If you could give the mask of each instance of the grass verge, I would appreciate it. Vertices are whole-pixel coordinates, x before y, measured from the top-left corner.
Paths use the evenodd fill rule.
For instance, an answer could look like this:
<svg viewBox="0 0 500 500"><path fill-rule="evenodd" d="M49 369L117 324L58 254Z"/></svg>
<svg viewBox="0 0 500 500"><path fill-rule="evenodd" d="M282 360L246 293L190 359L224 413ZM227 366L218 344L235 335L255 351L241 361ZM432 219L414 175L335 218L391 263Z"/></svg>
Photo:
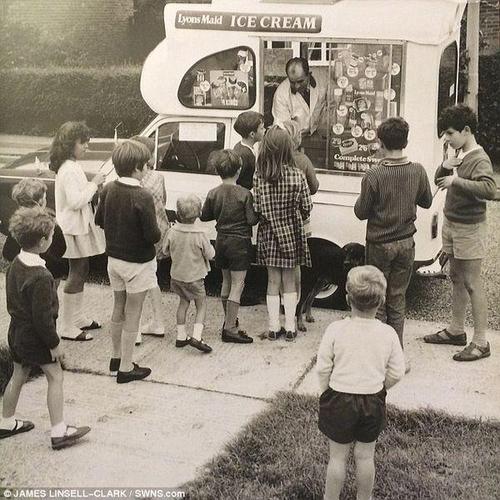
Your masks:
<svg viewBox="0 0 500 500"><path fill-rule="evenodd" d="M500 427L496 424L456 418L432 411L402 411L389 407L388 412L388 424L378 443L376 453L376 484L373 499L483 500L497 498L500 481ZM317 430L317 398L282 392L272 401L268 410L257 416L223 452L206 466L197 479L184 485L189 499L291 499L303 500L323 498L323 492L328 453L327 439ZM353 464L351 459L348 466L347 479L341 499L355 499Z"/></svg>

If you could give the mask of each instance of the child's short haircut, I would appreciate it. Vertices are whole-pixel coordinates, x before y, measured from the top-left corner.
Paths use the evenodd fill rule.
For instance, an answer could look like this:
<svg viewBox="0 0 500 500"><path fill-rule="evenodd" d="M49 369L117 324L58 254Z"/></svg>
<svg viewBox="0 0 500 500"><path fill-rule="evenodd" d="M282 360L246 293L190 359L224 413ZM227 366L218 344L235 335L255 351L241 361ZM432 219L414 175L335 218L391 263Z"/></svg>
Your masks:
<svg viewBox="0 0 500 500"><path fill-rule="evenodd" d="M11 195L13 201L15 201L19 207L32 207L38 204L42 199L47 190L46 184L37 179L29 178L24 178L13 187Z"/></svg>
<svg viewBox="0 0 500 500"><path fill-rule="evenodd" d="M475 134L477 130L478 124L477 116L471 108L463 104L458 104L446 108L442 111L438 119L438 129L441 136L448 128L452 128L457 131L462 132L467 125L473 134Z"/></svg>
<svg viewBox="0 0 500 500"><path fill-rule="evenodd" d="M404 149L407 145L408 141L409 125L402 117L393 117L385 120L377 127L377 136L387 150L397 150Z"/></svg>
<svg viewBox="0 0 500 500"><path fill-rule="evenodd" d="M137 141L127 140L115 148L112 154L112 161L115 169L119 177L130 177L136 168L142 169L145 164L149 161L151 154L148 148L143 144Z"/></svg>
<svg viewBox="0 0 500 500"><path fill-rule="evenodd" d="M365 265L352 268L349 272L347 278L346 288L350 302L355 308L361 311L366 311L378 308L383 302L385 298L387 284L386 279L381 271L373 265Z"/></svg>
<svg viewBox="0 0 500 500"><path fill-rule="evenodd" d="M45 210L39 207L20 207L11 217L9 223L9 231L23 250L28 250L36 246L43 237L47 238L55 226L55 219Z"/></svg>
<svg viewBox="0 0 500 500"><path fill-rule="evenodd" d="M234 177L242 165L242 160L234 151L226 149L211 152L207 161L207 166L209 171L215 170L222 179Z"/></svg>
<svg viewBox="0 0 500 500"><path fill-rule="evenodd" d="M177 216L178 220L182 223L193 223L201 214L202 203L199 197L193 194L191 194L184 197L178 198L176 205L177 209Z"/></svg>
<svg viewBox="0 0 500 500"><path fill-rule="evenodd" d="M247 138L251 132L256 132L260 124L264 122L264 116L258 112L252 111L247 111L238 115L238 116L234 124L234 130L243 138Z"/></svg>

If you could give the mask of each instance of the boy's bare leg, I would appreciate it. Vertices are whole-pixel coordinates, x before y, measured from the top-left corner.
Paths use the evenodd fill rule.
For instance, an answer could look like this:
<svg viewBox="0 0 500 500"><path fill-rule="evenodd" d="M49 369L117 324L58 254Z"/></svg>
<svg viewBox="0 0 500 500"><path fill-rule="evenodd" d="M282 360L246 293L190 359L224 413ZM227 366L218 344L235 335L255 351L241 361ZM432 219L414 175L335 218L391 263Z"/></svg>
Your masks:
<svg viewBox="0 0 500 500"><path fill-rule="evenodd" d="M3 422L0 428L5 429L10 428L14 428L15 424L14 417L18 402L22 387L29 377L31 367L23 366L19 363L13 362L14 368L12 376L6 387L3 398L2 418Z"/></svg>
<svg viewBox="0 0 500 500"><path fill-rule="evenodd" d="M481 278L481 267L482 259L466 260L457 260L458 266L464 279L464 286L471 300L472 312L474 327L474 335L472 341L481 347L487 347L486 333L487 323L487 302Z"/></svg>
<svg viewBox="0 0 500 500"><path fill-rule="evenodd" d="M164 326L162 306L161 293L159 286L157 286L149 290L148 293L151 298L152 307L153 313L153 322L152 326L154 330L163 331Z"/></svg>
<svg viewBox="0 0 500 500"><path fill-rule="evenodd" d="M111 320L111 333L113 354L112 358L121 358L121 345L122 331L125 318L126 291L114 291L114 299L113 310Z"/></svg>
<svg viewBox="0 0 500 500"><path fill-rule="evenodd" d="M182 297L179 297L179 302L176 314L177 334L177 340L182 341L186 340L187 338L185 327L187 312L190 304L191 303Z"/></svg>
<svg viewBox="0 0 500 500"><path fill-rule="evenodd" d="M42 365L41 368L45 375L48 383L47 396L47 403L51 425L53 428L64 423L63 412L64 403L63 388L63 371L60 362ZM66 430L64 426L63 434Z"/></svg>
<svg viewBox="0 0 500 500"><path fill-rule="evenodd" d="M238 330L236 324L238 314L241 295L245 284L245 279L247 271L230 271L230 278L231 282L229 295L227 305L226 315L224 328L233 331L235 334Z"/></svg>
<svg viewBox="0 0 500 500"><path fill-rule="evenodd" d="M351 447L351 443L346 444L342 444L329 440L330 457L327 468L325 488L324 500L338 500L344 483L347 458Z"/></svg>
<svg viewBox="0 0 500 500"><path fill-rule="evenodd" d="M450 325L446 330L452 335L459 335L464 333L464 329L466 309L469 297L465 284L464 270L462 264L465 261L456 259L452 256L450 256L450 278L452 282L452 316Z"/></svg>
<svg viewBox="0 0 500 500"><path fill-rule="evenodd" d="M206 295L195 299L196 312L195 321L193 332L193 337L197 340L201 340L206 314L207 304Z"/></svg>
<svg viewBox="0 0 500 500"><path fill-rule="evenodd" d="M121 354L120 371L124 372L131 371L133 368L132 360L133 356L133 352L139 328L140 317L142 312L142 307L147 291L135 293L126 293L125 311L124 309L125 317L121 340Z"/></svg>
<svg viewBox="0 0 500 500"><path fill-rule="evenodd" d="M374 482L375 474L375 470L374 457L376 441L369 443L356 442L354 448L354 457L356 465L357 500L370 500Z"/></svg>
<svg viewBox="0 0 500 500"><path fill-rule="evenodd" d="M224 315L226 315L227 309L227 301L229 297L231 290L231 271L228 269L222 269L222 273L223 279L221 290L221 300L224 312Z"/></svg>

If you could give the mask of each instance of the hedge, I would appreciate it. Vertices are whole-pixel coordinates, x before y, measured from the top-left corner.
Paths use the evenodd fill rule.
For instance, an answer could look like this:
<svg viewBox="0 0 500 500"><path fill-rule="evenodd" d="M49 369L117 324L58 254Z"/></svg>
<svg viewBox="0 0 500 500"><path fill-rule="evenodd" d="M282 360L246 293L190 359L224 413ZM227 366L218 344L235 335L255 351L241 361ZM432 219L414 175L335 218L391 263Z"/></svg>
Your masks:
<svg viewBox="0 0 500 500"><path fill-rule="evenodd" d="M0 132L39 135L52 135L63 122L70 120L84 120L96 136L106 137L113 136L115 127L119 122L124 124L119 130L119 136L129 136L138 133L155 115L144 102L140 93L140 78L141 68L137 65L94 69L90 68L21 68L0 70Z"/></svg>

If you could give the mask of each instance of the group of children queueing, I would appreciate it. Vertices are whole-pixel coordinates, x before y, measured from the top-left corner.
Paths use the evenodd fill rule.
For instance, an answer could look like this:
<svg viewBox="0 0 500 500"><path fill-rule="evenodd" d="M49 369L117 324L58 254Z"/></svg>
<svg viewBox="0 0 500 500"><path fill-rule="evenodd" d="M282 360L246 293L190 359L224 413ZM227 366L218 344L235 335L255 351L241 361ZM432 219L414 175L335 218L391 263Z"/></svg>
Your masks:
<svg viewBox="0 0 500 500"><path fill-rule="evenodd" d="M162 175L152 170L153 143L138 136L117 145L111 156L118 178L102 187L105 178L100 172L89 182L79 165L89 141L89 131L83 123L69 122L60 127L51 147L51 167L56 173L56 219L45 207L45 185L27 178L14 188L13 197L20 206L9 221L11 260L6 279L7 305L11 318L8 340L15 370L4 394L0 439L33 429L33 423L13 418L20 392L33 364L41 367L48 380L48 401L53 449L70 445L91 429L64 424L60 335L64 339L83 341L92 339L90 331L101 326L85 315L82 296L90 256L107 253L110 285L115 295L111 323L112 354L109 367L119 384L146 378L152 371L133 362L134 346L142 333L164 336L161 318L161 295L156 277L157 259L171 256L171 290L178 295L176 348L190 346L208 354L212 349L202 338L207 305L204 283L212 258L223 273L221 300L225 315L221 331L221 341L249 345L254 340L239 326L238 311L246 273L252 261L252 226L257 225L257 263L267 268L268 284L266 301L269 318L268 338L273 341L281 335L291 342L296 338L295 315L300 265L311 266L307 242L308 223L312 208L311 194L319 188L311 161L299 150L300 132L292 121L265 131L262 114L247 111L239 116L234 128L243 137L234 150L213 151L208 160L209 167L217 172L223 182L209 192L204 203L194 194L177 199L177 222L171 226L165 214L166 195ZM384 159L365 174L354 210L358 218L367 219L366 264L350 270L346 286L352 317L330 324L319 346L317 366L321 391L318 428L331 440L325 498L339 498L348 454L353 441L359 499L370 499L374 478L374 452L376 440L385 424L385 391L400 380L409 369L402 350L406 291L413 267L416 207L430 208L433 196L424 167L403 157L410 127L402 118L388 118L377 130ZM450 258L453 295L451 326L424 338L427 343L467 346L453 357L458 361L473 361L491 355L486 337L486 303L479 273L486 246L486 200L495 197L496 187L489 158L474 138L478 122L471 109L459 104L445 110L439 118L439 128L458 156L444 161L435 174L437 187L447 190L442 246ZM69 260L69 274L64 286L61 319L56 329L58 310L57 285L62 273L51 264L53 255ZM472 304L474 338L468 345L464 331L464 311L469 296ZM154 322L144 328L139 325L145 295L151 295ZM198 220L216 221L217 237L214 250ZM192 300L197 308L192 334L186 330L186 314ZM284 329L280 324L280 301L286 314ZM256 160L253 145L259 141L260 145ZM99 196L95 214L92 203Z"/></svg>

